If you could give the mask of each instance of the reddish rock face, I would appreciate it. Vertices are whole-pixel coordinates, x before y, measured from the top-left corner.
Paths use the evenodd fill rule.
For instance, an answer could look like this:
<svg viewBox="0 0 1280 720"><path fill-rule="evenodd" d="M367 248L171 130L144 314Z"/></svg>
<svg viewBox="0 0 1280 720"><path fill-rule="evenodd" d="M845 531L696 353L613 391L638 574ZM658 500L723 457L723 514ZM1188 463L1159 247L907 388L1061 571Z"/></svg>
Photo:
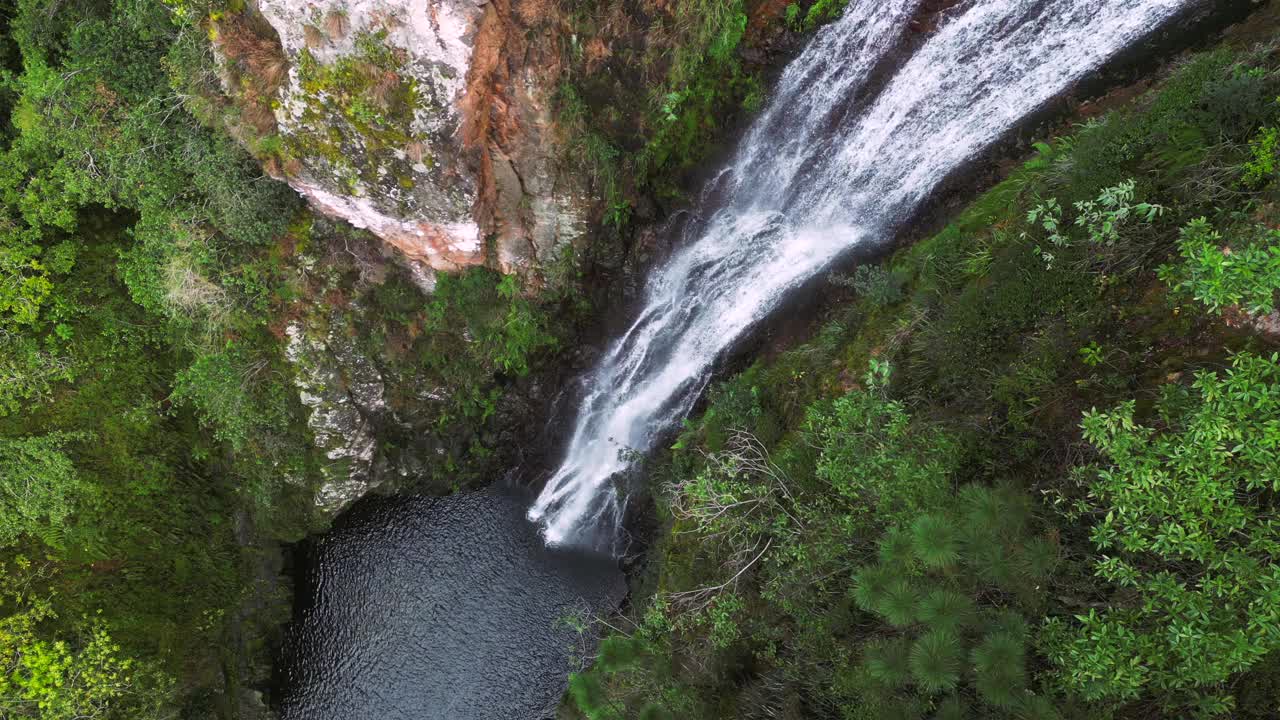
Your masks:
<svg viewBox="0 0 1280 720"><path fill-rule="evenodd" d="M554 129L550 100L559 76L553 5L542 3L539 12L514 11L509 0L258 0L257 10L276 31L291 68L275 105L276 124L288 157L282 174L317 210L375 233L423 268L450 271L480 263L539 282L540 269L585 232L590 202L583 179L568 170Z"/></svg>
<svg viewBox="0 0 1280 720"><path fill-rule="evenodd" d="M336 195L319 186L310 184L301 178L290 178L291 185L307 198L313 208L329 216L347 221L353 225L370 231L401 251L411 261L436 270L455 271L467 266L482 264L485 260L477 226L473 223L434 223L426 220L394 217L380 212L373 202L365 198Z"/></svg>

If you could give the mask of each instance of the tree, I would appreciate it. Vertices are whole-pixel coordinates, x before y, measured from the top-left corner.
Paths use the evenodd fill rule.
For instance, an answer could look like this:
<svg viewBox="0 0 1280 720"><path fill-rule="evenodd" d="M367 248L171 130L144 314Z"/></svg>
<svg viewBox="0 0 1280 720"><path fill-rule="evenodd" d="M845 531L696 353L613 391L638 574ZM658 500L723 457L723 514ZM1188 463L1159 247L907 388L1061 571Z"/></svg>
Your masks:
<svg viewBox="0 0 1280 720"><path fill-rule="evenodd" d="M7 718L38 718L42 720L146 720L160 716L172 681L151 664L128 656L116 641L107 625L98 618L84 618L67 626L60 622L54 606L58 596L42 585L48 578L47 568L37 566L21 555L10 566L0 565L7 582L0 590L0 714ZM70 628L64 636L57 631L60 625Z"/></svg>
<svg viewBox="0 0 1280 720"><path fill-rule="evenodd" d="M71 514L78 499L89 489L81 479L73 463L63 451L65 445L73 441L88 439L84 434L55 432L44 435L17 439L0 438L0 546L11 545L24 535L37 538L54 547L60 547L63 525Z"/></svg>
<svg viewBox="0 0 1280 720"><path fill-rule="evenodd" d="M962 666L963 646L959 638L949 632L934 630L924 634L913 644L910 655L910 666L914 680L924 691L935 694L952 689L959 683Z"/></svg>

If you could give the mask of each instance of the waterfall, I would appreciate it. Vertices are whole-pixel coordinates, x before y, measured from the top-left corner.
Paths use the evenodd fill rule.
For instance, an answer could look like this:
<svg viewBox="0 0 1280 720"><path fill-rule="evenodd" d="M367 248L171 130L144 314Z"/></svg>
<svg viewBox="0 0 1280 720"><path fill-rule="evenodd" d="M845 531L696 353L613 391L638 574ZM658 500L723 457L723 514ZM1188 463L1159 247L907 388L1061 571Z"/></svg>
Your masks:
<svg viewBox="0 0 1280 720"><path fill-rule="evenodd" d="M746 134L728 166L712 181L719 202L684 229L675 253L648 280L640 314L583 379L583 396L563 460L528 513L543 524L549 544L597 543L598 531L611 532L625 500L610 481L692 408L720 354L779 305L781 299L855 245L888 241L900 223L925 201L944 178L996 142L1017 123L1192 4L1196 0L974 0L961 4L935 33L913 43L909 23L924 0L850 0L842 18L818 32L803 53L786 68L768 107ZM891 76L877 69L892 60Z"/></svg>

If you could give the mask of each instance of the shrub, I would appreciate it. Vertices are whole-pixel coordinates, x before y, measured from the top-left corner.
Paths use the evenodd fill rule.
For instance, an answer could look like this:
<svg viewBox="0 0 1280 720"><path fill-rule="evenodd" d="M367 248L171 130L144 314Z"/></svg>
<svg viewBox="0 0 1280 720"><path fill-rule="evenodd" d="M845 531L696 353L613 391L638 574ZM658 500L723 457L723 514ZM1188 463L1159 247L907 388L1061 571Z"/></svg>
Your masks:
<svg viewBox="0 0 1280 720"><path fill-rule="evenodd" d="M1025 690L1025 639L1021 634L1005 631L997 631L987 636L972 652L971 658L974 669L976 688L985 702L995 707L1008 708L1016 704Z"/></svg>
<svg viewBox="0 0 1280 720"><path fill-rule="evenodd" d="M1212 311L1220 314L1229 307L1238 306L1255 315L1267 315L1276 309L1275 296L1280 287L1280 232L1260 227L1246 233L1236 242L1225 245L1221 234L1211 226L1207 219L1202 217L1191 221L1180 230L1178 248L1184 263L1178 265L1164 265L1158 271L1159 277L1173 288L1176 293L1192 297L1206 305Z"/></svg>
<svg viewBox="0 0 1280 720"><path fill-rule="evenodd" d="M953 590L942 588L937 588L929 592L919 604L918 616L920 620L934 630L957 633L972 621L975 615L974 601L969 597Z"/></svg>
<svg viewBox="0 0 1280 720"><path fill-rule="evenodd" d="M603 720L614 715L610 711L608 697L599 679L593 673L574 673L569 676L569 693L578 709L590 720Z"/></svg>
<svg viewBox="0 0 1280 720"><path fill-rule="evenodd" d="M917 617L919 591L912 581L902 576L889 581L884 590L881 598L875 609L881 615L892 625L899 627L910 625Z"/></svg>
<svg viewBox="0 0 1280 720"><path fill-rule="evenodd" d="M1122 229L1134 224L1150 224L1167 210L1162 206L1148 202L1135 203L1136 182L1130 179L1113 186L1102 189L1096 198L1075 203L1076 217L1073 224L1081 229L1085 240L1093 246L1112 248L1120 241ZM1034 249L1049 268L1055 262L1054 249L1064 249L1073 246L1072 232L1065 224L1062 206L1056 198L1050 198L1027 212L1027 222L1040 228L1049 246L1036 245Z"/></svg>
<svg viewBox="0 0 1280 720"><path fill-rule="evenodd" d="M832 280L835 284L853 289L862 297L866 298L873 306L881 308L888 307L901 302L904 296L905 278L880 265L859 265L852 276L833 275Z"/></svg>
<svg viewBox="0 0 1280 720"><path fill-rule="evenodd" d="M1275 174L1277 153L1280 152L1280 128L1268 127L1261 130L1250 142L1250 158L1243 167L1243 174L1241 180L1245 185L1254 188L1263 186L1272 180Z"/></svg>
<svg viewBox="0 0 1280 720"><path fill-rule="evenodd" d="M1262 357L1243 353L1235 356L1226 375L1198 373L1194 386L1200 401L1162 433L1137 423L1132 400L1109 412L1089 411L1082 422L1086 439L1100 450L1107 462L1095 468L1090 488L1098 521L1089 536L1101 555L1095 566L1096 574L1124 591L1106 610L1092 609L1071 621L1056 617L1045 625L1046 644L1064 685L1088 698L1134 698L1151 691L1172 703L1177 693L1217 693L1233 674L1250 668L1280 644L1280 524L1263 497L1280 489L1280 367L1280 356Z"/></svg>
<svg viewBox="0 0 1280 720"><path fill-rule="evenodd" d="M56 548L62 546L61 537L68 519L75 507L91 489L81 478L70 458L64 452L67 443L88 439L86 435L61 432L19 439L0 438L0 548L13 544L24 535L39 539Z"/></svg>
<svg viewBox="0 0 1280 720"><path fill-rule="evenodd" d="M878 682L888 687L897 688L908 684L911 679L911 662L912 646L909 638L896 638L869 643L864 652L864 665L869 675Z"/></svg>
<svg viewBox="0 0 1280 720"><path fill-rule="evenodd" d="M869 612L875 612L885 600L890 582L897 575L898 570L890 566L873 566L860 569L854 574L852 596L856 604L861 608Z"/></svg>
<svg viewBox="0 0 1280 720"><path fill-rule="evenodd" d="M955 459L955 443L936 428L914 426L902 402L889 400L884 397L891 372L888 365L874 361L865 379L866 389L850 392L827 407L812 408L807 415L806 428L813 441L821 450L816 469L817 478L831 484L835 491L848 498L865 504L885 522L912 516L933 504L945 491L947 475Z"/></svg>
<svg viewBox="0 0 1280 720"><path fill-rule="evenodd" d="M949 520L938 515L925 515L916 519L912 526L912 540L915 554L927 568L944 568L953 564L959 559L960 542L957 532Z"/></svg>

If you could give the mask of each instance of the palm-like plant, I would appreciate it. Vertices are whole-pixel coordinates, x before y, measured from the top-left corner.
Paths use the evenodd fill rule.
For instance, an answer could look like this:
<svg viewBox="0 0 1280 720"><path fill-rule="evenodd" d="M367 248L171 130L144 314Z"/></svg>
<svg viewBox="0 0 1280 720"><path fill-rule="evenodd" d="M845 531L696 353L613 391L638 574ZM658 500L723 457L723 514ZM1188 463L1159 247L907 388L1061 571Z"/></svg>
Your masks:
<svg viewBox="0 0 1280 720"><path fill-rule="evenodd" d="M577 706L587 717L592 718L597 717L607 702L607 697L603 687L596 676L588 673L572 673L569 677L569 693Z"/></svg>
<svg viewBox="0 0 1280 720"><path fill-rule="evenodd" d="M879 543L879 557L882 564L889 567L907 568L911 566L915 559L913 538L910 533L903 528L896 527L886 532Z"/></svg>
<svg viewBox="0 0 1280 720"><path fill-rule="evenodd" d="M904 627L914 622L917 616L919 599L919 592L913 583L907 578L900 577L889 582L885 589L883 597L876 607L876 611L891 624L897 627Z"/></svg>
<svg viewBox="0 0 1280 720"><path fill-rule="evenodd" d="M1001 541L991 536L974 541L967 549L967 559L969 565L981 581L1006 590L1014 589L1020 576L1018 561Z"/></svg>
<svg viewBox="0 0 1280 720"><path fill-rule="evenodd" d="M953 632L958 632L974 618L975 608L972 598L949 589L939 588L928 592L919 604L917 614L920 621L926 624L932 629Z"/></svg>
<svg viewBox="0 0 1280 720"><path fill-rule="evenodd" d="M1025 641L1021 636L1005 631L999 631L988 635L978 647L973 650L971 657L975 673L975 687L986 702L996 707L1009 708L1019 703L1025 696Z"/></svg>
<svg viewBox="0 0 1280 720"><path fill-rule="evenodd" d="M915 554L924 565L931 568L944 568L952 565L959 560L961 544L959 534L951 521L939 515L925 515L916 519L912 527L912 538Z"/></svg>
<svg viewBox="0 0 1280 720"><path fill-rule="evenodd" d="M899 573L883 566L870 566L859 569L854 575L852 596L856 605L867 612L877 612L884 599L888 586Z"/></svg>
<svg viewBox="0 0 1280 720"><path fill-rule="evenodd" d="M900 687L909 682L911 677L909 661L911 645L907 638L897 638L877 641L868 644L864 652L864 666L869 676L878 682L890 688Z"/></svg>
<svg viewBox="0 0 1280 720"><path fill-rule="evenodd" d="M620 635L610 635L603 639L600 644L596 660L596 666L607 672L613 672L627 668L638 662L641 648L639 641Z"/></svg>
<svg viewBox="0 0 1280 720"><path fill-rule="evenodd" d="M1019 720L1058 720L1061 716L1053 699L1042 695L1038 695L1026 692L1017 704L1016 714Z"/></svg>
<svg viewBox="0 0 1280 720"><path fill-rule="evenodd" d="M980 536L1015 537L1024 533L1031 518L1031 507L1025 493L1008 486L993 488L976 485L968 485L959 492L960 506L965 517L965 528Z"/></svg>
<svg viewBox="0 0 1280 720"><path fill-rule="evenodd" d="M919 638L912 647L909 660L912 675L917 685L924 691L937 694L954 688L959 683L963 653L963 647L959 638L953 633L935 630L926 633Z"/></svg>
<svg viewBox="0 0 1280 720"><path fill-rule="evenodd" d="M1020 613L1010 610L1004 610L989 614L984 620L983 627L983 632L988 635L993 635L999 633L1005 633L1024 640L1028 636L1029 628L1027 622Z"/></svg>
<svg viewBox="0 0 1280 720"><path fill-rule="evenodd" d="M1023 568L1023 572L1029 579L1038 581L1048 577L1056 565L1059 557L1058 548L1048 539L1044 537L1034 537L1023 546L1021 555Z"/></svg>

